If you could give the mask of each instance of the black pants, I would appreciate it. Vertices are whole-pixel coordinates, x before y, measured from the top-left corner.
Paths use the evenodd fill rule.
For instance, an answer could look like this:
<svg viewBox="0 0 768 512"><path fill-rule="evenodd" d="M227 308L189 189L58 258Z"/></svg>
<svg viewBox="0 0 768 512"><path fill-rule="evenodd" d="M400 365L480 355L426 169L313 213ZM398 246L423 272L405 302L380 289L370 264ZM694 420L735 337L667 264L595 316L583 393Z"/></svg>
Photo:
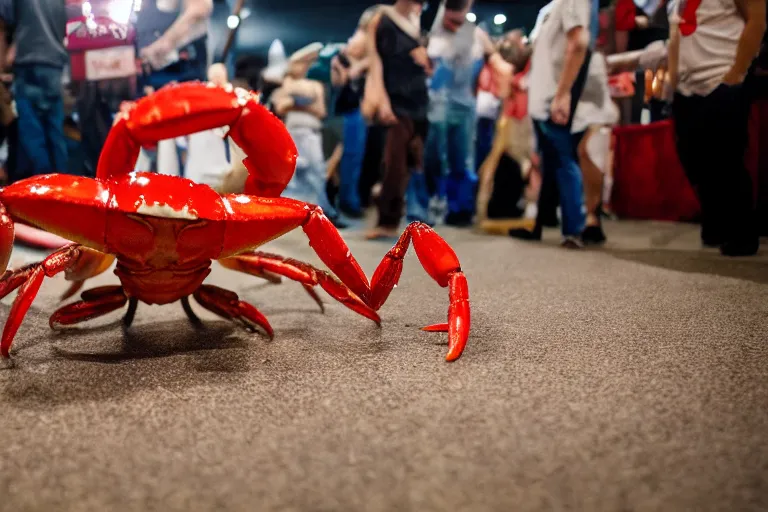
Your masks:
<svg viewBox="0 0 768 512"><path fill-rule="evenodd" d="M687 176L698 196L702 211L702 237L704 241L713 245L733 241L737 242L751 239L756 236L752 181L744 161L747 144L750 101L743 85L733 86L721 85L707 96L685 96L677 94L674 100L673 109L678 154Z"/></svg>
<svg viewBox="0 0 768 512"><path fill-rule="evenodd" d="M381 180L382 174L384 149L387 131L387 126L373 125L368 128L364 158L358 185L359 194L362 207L366 208L372 204L371 193L373 186Z"/></svg>

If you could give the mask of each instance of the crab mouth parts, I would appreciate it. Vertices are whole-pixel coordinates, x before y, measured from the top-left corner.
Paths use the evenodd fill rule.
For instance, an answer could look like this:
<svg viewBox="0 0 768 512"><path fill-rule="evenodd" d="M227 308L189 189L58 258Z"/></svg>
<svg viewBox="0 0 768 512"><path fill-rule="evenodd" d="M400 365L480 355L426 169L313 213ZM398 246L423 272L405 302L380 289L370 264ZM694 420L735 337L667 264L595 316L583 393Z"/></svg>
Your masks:
<svg viewBox="0 0 768 512"><path fill-rule="evenodd" d="M136 209L136 213L149 216L155 217L176 219L195 220L199 219L197 212L191 209L186 205L179 209L171 206L166 203L163 203L156 201L152 204L148 204L143 198L141 202Z"/></svg>

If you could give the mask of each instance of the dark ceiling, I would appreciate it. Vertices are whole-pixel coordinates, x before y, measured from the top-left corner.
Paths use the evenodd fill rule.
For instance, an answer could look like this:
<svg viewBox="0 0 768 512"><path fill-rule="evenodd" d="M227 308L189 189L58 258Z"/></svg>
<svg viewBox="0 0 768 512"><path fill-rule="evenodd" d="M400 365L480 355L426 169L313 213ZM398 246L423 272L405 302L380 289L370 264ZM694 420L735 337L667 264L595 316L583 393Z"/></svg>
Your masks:
<svg viewBox="0 0 768 512"><path fill-rule="evenodd" d="M265 54L271 42L277 38L281 39L289 53L313 41L330 42L343 42L352 34L362 10L376 3L392 3L386 0L378 2L362 0L246 0L246 5L250 13L243 21L238 32L236 48L236 54ZM477 15L479 22L484 20L490 23L495 14L502 13L508 17L505 29L521 27L530 30L541 7L546 4L548 0L476 0L473 10ZM233 0L218 0L212 27L215 48L221 49L226 35L226 18L230 11ZM439 0L427 0L424 21L429 24Z"/></svg>

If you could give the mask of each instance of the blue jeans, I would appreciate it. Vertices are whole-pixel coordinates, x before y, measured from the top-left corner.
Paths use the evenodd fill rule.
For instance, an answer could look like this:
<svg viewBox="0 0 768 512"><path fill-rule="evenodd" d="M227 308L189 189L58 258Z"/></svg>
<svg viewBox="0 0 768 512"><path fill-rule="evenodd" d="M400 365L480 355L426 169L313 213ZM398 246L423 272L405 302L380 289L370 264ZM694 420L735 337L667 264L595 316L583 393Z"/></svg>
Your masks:
<svg viewBox="0 0 768 512"><path fill-rule="evenodd" d="M21 179L35 175L53 173L66 173L68 169L67 145L63 130L64 120L64 109L62 95L62 70L56 67L40 65L28 66L16 66L13 86L18 116L18 133L19 147L18 164L15 179Z"/></svg>
<svg viewBox="0 0 768 512"><path fill-rule="evenodd" d="M424 149L423 163L424 169L418 170L411 170L406 196L406 205L407 217L409 221L417 220L430 221L434 219L428 219L430 199L434 197L444 198L446 194L444 171L447 167L446 140L446 124L432 122L429 127Z"/></svg>
<svg viewBox="0 0 768 512"><path fill-rule="evenodd" d="M340 164L339 207L350 212L357 212L361 210L361 204L358 187L366 146L367 126L359 109L343 115L343 152Z"/></svg>
<svg viewBox="0 0 768 512"><path fill-rule="evenodd" d="M475 131L475 117L473 112L468 110L453 110L449 109L446 121L442 123L433 123L430 127L430 135L434 132L436 140L434 148L440 153L428 166L425 160L426 179L431 193L447 197L449 214L465 213L473 214L475 210L475 191L478 179L474 167L472 151L470 149ZM444 163L439 170L435 167L437 162Z"/></svg>
<svg viewBox="0 0 768 512"><path fill-rule="evenodd" d="M539 149L542 160L543 181L551 182L554 178L559 195L562 217L562 232L564 236L579 236L585 227L586 217L584 210L582 173L577 159L576 144L575 138L571 133L570 127L558 125L550 121L541 121L536 120L535 124ZM540 210L546 209L542 202L546 200L543 196L540 200ZM545 187L542 183L542 196L546 195Z"/></svg>

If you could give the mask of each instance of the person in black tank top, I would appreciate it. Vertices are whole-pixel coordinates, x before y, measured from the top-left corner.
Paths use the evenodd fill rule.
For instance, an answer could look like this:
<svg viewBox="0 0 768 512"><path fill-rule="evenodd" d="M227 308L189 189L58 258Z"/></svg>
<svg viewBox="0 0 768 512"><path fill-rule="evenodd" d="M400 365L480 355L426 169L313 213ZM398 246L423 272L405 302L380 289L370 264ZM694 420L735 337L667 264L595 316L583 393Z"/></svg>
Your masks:
<svg viewBox="0 0 768 512"><path fill-rule="evenodd" d="M421 43L420 27L412 20L421 14L421 1L397 0L393 6L383 6L369 26L369 36L371 64L362 106L364 115L388 126L384 152L384 177L378 203L378 224L366 237L370 239L396 237L400 222L404 214L405 196L411 169L420 169L422 165L424 141L426 137L427 125L426 117L428 100L427 79L430 66L425 47Z"/></svg>

